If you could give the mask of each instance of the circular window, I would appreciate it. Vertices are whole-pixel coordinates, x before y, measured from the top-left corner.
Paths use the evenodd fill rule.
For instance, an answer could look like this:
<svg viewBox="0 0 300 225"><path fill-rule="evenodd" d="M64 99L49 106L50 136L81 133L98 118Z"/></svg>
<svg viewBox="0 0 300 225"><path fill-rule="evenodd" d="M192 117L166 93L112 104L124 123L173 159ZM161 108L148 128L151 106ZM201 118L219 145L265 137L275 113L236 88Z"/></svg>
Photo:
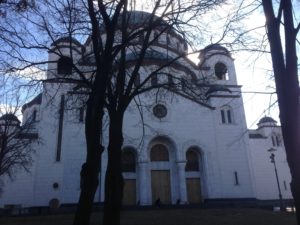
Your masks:
<svg viewBox="0 0 300 225"><path fill-rule="evenodd" d="M157 105L153 107L153 114L158 118L164 118L167 114L167 109L164 105L160 104L157 104Z"/></svg>
<svg viewBox="0 0 300 225"><path fill-rule="evenodd" d="M54 189L58 189L59 185L56 181L54 184L53 182L53 187Z"/></svg>

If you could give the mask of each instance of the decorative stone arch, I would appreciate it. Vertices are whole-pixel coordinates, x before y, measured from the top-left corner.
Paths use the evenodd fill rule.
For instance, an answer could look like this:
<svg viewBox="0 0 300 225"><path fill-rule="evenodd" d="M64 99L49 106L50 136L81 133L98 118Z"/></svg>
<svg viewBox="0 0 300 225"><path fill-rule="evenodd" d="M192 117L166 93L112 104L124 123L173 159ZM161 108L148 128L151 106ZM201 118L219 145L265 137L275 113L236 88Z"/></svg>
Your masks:
<svg viewBox="0 0 300 225"><path fill-rule="evenodd" d="M171 156L172 157L176 160L177 152L177 148L175 143L169 136L163 135L159 135L153 138L152 138L148 145L148 149L147 154L148 161L151 161L151 151L154 146L155 148L155 145L162 145L166 147L168 151L169 155L169 161Z"/></svg>
<svg viewBox="0 0 300 225"><path fill-rule="evenodd" d="M182 160L186 161L186 151L191 148L196 148L198 152L198 153L202 155L202 157L206 157L205 150L205 149L209 149L208 148L205 144L201 143L197 140L193 139L192 139L185 141L182 145L182 149L180 157L181 157L180 160Z"/></svg>
<svg viewBox="0 0 300 225"><path fill-rule="evenodd" d="M179 198L179 193L178 182L179 184L176 156L177 149L174 141L169 137L165 135L160 135L155 137L149 142L148 149L148 164L149 190L149 199L152 204L175 204Z"/></svg>

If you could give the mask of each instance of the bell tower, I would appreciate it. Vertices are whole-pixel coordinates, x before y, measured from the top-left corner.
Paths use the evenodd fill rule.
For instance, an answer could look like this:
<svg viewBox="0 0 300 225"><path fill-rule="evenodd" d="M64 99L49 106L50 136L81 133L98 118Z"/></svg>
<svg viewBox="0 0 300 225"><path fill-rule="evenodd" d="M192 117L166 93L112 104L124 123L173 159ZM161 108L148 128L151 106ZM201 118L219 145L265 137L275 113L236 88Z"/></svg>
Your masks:
<svg viewBox="0 0 300 225"><path fill-rule="evenodd" d="M199 68L206 71L205 75L209 83L213 84L228 85L237 85L236 74L235 70L234 61L229 51L224 47L218 44L213 44L206 47L200 51L199 60L200 58Z"/></svg>

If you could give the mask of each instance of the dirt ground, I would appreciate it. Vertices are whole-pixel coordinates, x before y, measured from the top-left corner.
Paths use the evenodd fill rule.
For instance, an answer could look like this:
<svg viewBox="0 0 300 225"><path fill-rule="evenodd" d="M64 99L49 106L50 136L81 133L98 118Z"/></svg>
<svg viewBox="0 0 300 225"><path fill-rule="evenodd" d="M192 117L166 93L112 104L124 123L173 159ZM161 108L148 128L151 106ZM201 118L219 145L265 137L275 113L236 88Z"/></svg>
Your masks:
<svg viewBox="0 0 300 225"><path fill-rule="evenodd" d="M241 209L233 208L227 208L223 209L149 209L127 210L122 211L121 225L296 225L295 215L292 213L274 212L270 210L262 209L249 209L245 208ZM65 214L63 215L31 216L13 217L0 217L0 224L5 225L72 225L73 214ZM93 213L91 224L94 225L101 225L102 212Z"/></svg>

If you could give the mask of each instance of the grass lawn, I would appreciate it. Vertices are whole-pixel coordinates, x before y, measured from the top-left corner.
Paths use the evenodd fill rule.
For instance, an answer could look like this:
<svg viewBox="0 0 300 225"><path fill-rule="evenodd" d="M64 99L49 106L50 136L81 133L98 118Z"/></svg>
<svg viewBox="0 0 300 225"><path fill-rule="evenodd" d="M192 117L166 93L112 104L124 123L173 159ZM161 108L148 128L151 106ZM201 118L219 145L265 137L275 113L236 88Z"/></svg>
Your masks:
<svg viewBox="0 0 300 225"><path fill-rule="evenodd" d="M257 209L235 209L226 208L224 209L155 209L127 210L123 211L121 217L121 225L203 225L279 225L296 225L296 220L293 213L272 212L271 210ZM66 215L33 216L13 217L0 217L0 224L3 225L72 225L73 214L68 214ZM94 213L92 217L92 225L101 225L102 213Z"/></svg>

